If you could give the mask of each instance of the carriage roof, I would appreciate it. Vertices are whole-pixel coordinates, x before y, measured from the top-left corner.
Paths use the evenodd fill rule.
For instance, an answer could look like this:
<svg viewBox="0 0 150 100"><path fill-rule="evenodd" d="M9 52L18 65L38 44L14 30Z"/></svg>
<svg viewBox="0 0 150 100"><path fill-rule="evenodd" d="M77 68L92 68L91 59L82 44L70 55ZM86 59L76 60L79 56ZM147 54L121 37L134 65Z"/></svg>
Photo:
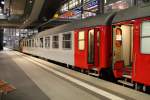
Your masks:
<svg viewBox="0 0 150 100"><path fill-rule="evenodd" d="M39 34L39 36L44 35L51 33L54 34L66 32L76 30L74 29L78 29L88 27L92 27L100 25L111 25L112 20L115 14L115 12L111 13L109 13L102 15L100 15L88 18L81 20L77 20L73 21L70 23L58 26L47 30L42 32L42 34Z"/></svg>
<svg viewBox="0 0 150 100"><path fill-rule="evenodd" d="M133 7L123 10L122 10L118 12L117 13L113 19L113 22L111 23L115 23L125 21L131 20L139 18L149 17L150 15L150 4L146 5L145 5L138 7L137 6Z"/></svg>

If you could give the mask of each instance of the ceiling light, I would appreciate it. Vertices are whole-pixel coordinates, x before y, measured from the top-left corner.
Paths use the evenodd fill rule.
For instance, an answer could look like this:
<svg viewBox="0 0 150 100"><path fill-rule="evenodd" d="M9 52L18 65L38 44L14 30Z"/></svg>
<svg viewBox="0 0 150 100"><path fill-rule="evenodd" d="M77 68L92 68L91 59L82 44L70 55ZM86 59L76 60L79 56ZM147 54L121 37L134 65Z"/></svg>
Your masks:
<svg viewBox="0 0 150 100"><path fill-rule="evenodd" d="M30 5L33 1L31 0L29 1Z"/></svg>
<svg viewBox="0 0 150 100"><path fill-rule="evenodd" d="M3 15L3 13L0 13L0 15Z"/></svg>
<svg viewBox="0 0 150 100"><path fill-rule="evenodd" d="M2 2L0 3L4 5L6 3L4 1L0 1Z"/></svg>

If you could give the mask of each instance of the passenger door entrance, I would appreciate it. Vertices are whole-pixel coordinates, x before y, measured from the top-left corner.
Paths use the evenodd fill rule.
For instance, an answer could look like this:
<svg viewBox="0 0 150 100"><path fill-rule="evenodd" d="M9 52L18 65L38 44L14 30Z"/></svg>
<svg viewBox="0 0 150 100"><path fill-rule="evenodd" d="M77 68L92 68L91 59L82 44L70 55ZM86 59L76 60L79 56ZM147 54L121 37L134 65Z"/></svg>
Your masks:
<svg viewBox="0 0 150 100"><path fill-rule="evenodd" d="M99 44L100 40L100 34L99 29L95 28L96 29L92 29L88 31L88 64L93 64L94 66L95 67L99 65L99 57L100 59L99 55L100 49L99 50L100 42Z"/></svg>
<svg viewBox="0 0 150 100"><path fill-rule="evenodd" d="M129 24L125 25L115 26L115 28L113 30L113 58L114 70L118 69L118 72L121 74L119 75L118 76L118 77L122 77L123 74L131 76L132 69L133 55L133 26L132 24Z"/></svg>
<svg viewBox="0 0 150 100"><path fill-rule="evenodd" d="M95 52L94 53L95 48L94 44L95 46L94 38L95 34L94 33L94 29L90 30L89 29L88 36L88 64L94 64L94 54Z"/></svg>

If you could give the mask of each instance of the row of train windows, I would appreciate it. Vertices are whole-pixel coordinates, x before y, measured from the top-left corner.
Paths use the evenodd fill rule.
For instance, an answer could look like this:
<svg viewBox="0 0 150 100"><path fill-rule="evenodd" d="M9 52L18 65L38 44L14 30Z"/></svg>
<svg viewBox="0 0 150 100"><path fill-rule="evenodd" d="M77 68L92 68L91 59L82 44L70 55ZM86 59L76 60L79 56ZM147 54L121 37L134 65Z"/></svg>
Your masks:
<svg viewBox="0 0 150 100"><path fill-rule="evenodd" d="M43 38L36 39L32 40L34 39L26 41L23 42L23 46L28 47L38 47L37 43L39 43L39 47L44 48L45 47L46 48L50 48L51 37L47 37ZM72 48L72 44L71 33L67 34L63 34L62 44L62 48L67 49L71 49ZM60 36L56 35L52 37L52 48L58 49L59 47L59 37ZM45 46L44 44L45 42Z"/></svg>
<svg viewBox="0 0 150 100"><path fill-rule="evenodd" d="M141 49L142 53L150 53L150 45L149 47L150 39L150 31L149 33L150 27L149 28L150 24L150 23L149 21L147 22L143 22L142 25L141 40ZM63 34L62 44L62 48L71 49L72 45L71 33L67 34ZM85 35L84 31L80 31L82 32L79 32L78 41L78 49L80 50L84 50L85 46ZM60 36L56 35L52 37L52 48L59 48L59 37ZM23 43L23 46L30 47L31 47L32 44L32 47L38 47L36 43L38 41L37 38L35 42L35 40L30 40ZM45 48L50 48L50 37L45 37ZM43 48L44 46L44 42L43 38L40 38L40 47Z"/></svg>

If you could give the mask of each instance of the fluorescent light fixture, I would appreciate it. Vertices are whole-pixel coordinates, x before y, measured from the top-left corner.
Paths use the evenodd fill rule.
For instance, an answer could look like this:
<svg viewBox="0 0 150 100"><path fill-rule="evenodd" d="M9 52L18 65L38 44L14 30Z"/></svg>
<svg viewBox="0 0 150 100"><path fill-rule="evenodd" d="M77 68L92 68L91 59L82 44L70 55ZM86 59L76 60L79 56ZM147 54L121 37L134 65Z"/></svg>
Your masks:
<svg viewBox="0 0 150 100"><path fill-rule="evenodd" d="M0 15L5 15L2 13L0 13Z"/></svg>
<svg viewBox="0 0 150 100"><path fill-rule="evenodd" d="M6 3L4 1L0 1L2 2L0 3L4 5Z"/></svg>

